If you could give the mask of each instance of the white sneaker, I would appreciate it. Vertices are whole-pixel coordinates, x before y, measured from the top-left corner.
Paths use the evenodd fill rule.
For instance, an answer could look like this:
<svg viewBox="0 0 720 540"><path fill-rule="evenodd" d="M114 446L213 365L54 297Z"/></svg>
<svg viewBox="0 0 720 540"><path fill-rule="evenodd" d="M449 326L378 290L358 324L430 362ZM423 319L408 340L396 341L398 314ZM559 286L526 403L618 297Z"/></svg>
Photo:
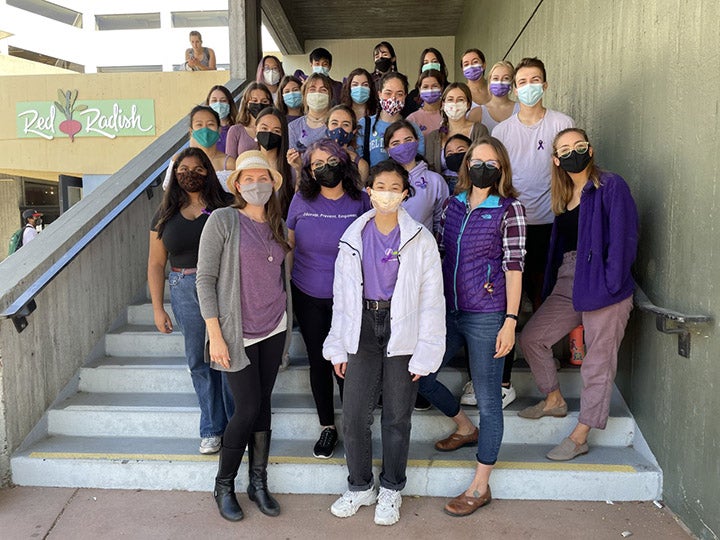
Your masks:
<svg viewBox="0 0 720 540"><path fill-rule="evenodd" d="M375 504L377 500L377 495L373 487L364 491L347 491L333 503L330 509L332 514L337 517L344 518L349 517L355 514L361 506L369 506Z"/></svg>
<svg viewBox="0 0 720 540"><path fill-rule="evenodd" d="M201 439L199 450L200 454L211 454L219 452L221 448L221 437L217 436L212 437L205 437Z"/></svg>
<svg viewBox="0 0 720 540"><path fill-rule="evenodd" d="M505 408L516 399L517 395L515 390L512 384L507 388L501 385L502 403L502 408Z"/></svg>
<svg viewBox="0 0 720 540"><path fill-rule="evenodd" d="M400 509L402 502L401 492L380 487L374 519L375 524L388 526L397 523L400 517Z"/></svg>
<svg viewBox="0 0 720 540"><path fill-rule="evenodd" d="M461 406L462 405L476 406L477 402L473 385L471 380L464 385L463 389L463 393L460 399Z"/></svg>

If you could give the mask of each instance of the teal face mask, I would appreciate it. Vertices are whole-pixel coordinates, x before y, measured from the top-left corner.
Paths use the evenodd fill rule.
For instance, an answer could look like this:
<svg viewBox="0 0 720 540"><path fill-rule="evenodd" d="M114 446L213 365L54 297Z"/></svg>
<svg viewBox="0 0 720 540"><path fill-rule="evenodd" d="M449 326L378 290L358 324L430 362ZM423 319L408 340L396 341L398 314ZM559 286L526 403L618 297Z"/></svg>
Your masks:
<svg viewBox="0 0 720 540"><path fill-rule="evenodd" d="M439 71L441 71L441 67L440 63L435 62L433 63L427 63L422 66L422 70L420 71L424 72L431 69Z"/></svg>
<svg viewBox="0 0 720 540"><path fill-rule="evenodd" d="M215 102L210 104L210 107L217 112L221 120L225 118L229 115L230 109L230 104L223 102Z"/></svg>
<svg viewBox="0 0 720 540"><path fill-rule="evenodd" d="M205 148L209 148L216 144L220 137L220 133L209 128L205 127L200 129L194 130L192 132L192 136L201 146Z"/></svg>
<svg viewBox="0 0 720 540"><path fill-rule="evenodd" d="M543 84L541 83L530 83L532 84L527 84L517 89L518 100L524 105L531 107L538 103L542 98L544 93Z"/></svg>

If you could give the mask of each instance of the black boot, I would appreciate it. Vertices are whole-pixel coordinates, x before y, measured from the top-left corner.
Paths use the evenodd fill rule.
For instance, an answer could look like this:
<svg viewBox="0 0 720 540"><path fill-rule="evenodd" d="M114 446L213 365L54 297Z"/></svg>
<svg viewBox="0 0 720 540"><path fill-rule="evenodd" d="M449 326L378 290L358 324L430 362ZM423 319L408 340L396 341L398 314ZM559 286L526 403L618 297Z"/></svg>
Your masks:
<svg viewBox="0 0 720 540"><path fill-rule="evenodd" d="M218 507L221 516L230 521L239 521L243 519L244 515L242 510L237 500L234 489L234 482L244 451L225 447L222 447L219 456L219 464L218 473L215 480L214 497Z"/></svg>
<svg viewBox="0 0 720 540"><path fill-rule="evenodd" d="M267 486L267 470L271 433L271 431L257 432L252 434L248 447L249 467L249 482L247 490L250 500L255 501L261 512L269 516L278 516L280 513L280 507L278 502L270 493Z"/></svg>

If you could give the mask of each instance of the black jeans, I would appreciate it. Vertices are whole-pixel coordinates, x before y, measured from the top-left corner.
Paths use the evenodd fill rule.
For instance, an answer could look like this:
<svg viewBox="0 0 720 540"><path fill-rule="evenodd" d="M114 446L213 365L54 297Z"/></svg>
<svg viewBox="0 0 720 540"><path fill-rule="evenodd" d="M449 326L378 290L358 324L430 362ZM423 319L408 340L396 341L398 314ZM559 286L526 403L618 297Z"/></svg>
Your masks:
<svg viewBox="0 0 720 540"><path fill-rule="evenodd" d="M226 378L236 405L234 413L230 419L224 433L223 440L224 447L240 450L245 448L252 433L271 430L271 395L282 359L282 354L284 347L286 332L282 332L245 348L246 353L250 360L250 365L237 372L226 372Z"/></svg>
<svg viewBox="0 0 720 540"><path fill-rule="evenodd" d="M291 283L294 310L307 351L308 356L311 388L321 426L335 425L334 394L333 382L334 370L332 364L324 358L322 352L323 344L330 330L332 317L332 299L316 298L306 294ZM341 400L343 395L343 379L335 376L339 389Z"/></svg>
<svg viewBox="0 0 720 540"><path fill-rule="evenodd" d="M386 349L390 334L390 310L371 311L364 310L357 354L349 355L345 377L345 391L343 405L344 437L348 470L348 482L350 491L363 491L373 487L371 426L373 422L373 412L382 389L383 405L381 414L382 452L382 468L380 476L380 485L388 489L401 491L405 485L411 426L411 419L418 387L408 370L410 355L386 357Z"/></svg>

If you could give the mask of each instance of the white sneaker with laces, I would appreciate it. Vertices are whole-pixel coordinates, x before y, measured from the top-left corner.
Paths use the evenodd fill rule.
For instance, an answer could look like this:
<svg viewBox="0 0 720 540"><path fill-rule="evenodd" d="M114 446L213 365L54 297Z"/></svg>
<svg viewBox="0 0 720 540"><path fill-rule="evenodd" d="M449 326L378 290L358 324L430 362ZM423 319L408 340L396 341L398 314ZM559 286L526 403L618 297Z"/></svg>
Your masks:
<svg viewBox="0 0 720 540"><path fill-rule="evenodd" d="M517 395L512 383L508 388L501 386L502 402L502 408L505 408L516 399Z"/></svg>
<svg viewBox="0 0 720 540"><path fill-rule="evenodd" d="M463 388L463 393L461 396L460 401L461 405L477 406L477 402L473 385L471 380L467 382Z"/></svg>
<svg viewBox="0 0 720 540"><path fill-rule="evenodd" d="M375 524L387 526L392 525L398 522L400 517L400 509L402 502L401 492L380 487L374 519Z"/></svg>
<svg viewBox="0 0 720 540"><path fill-rule="evenodd" d="M217 436L212 437L205 437L201 439L199 450L200 454L211 454L219 452L221 445L221 437Z"/></svg>
<svg viewBox="0 0 720 540"><path fill-rule="evenodd" d="M355 514L361 506L369 506L375 504L377 500L377 495L373 487L363 491L347 491L333 503L330 509L332 514L340 518L344 518L349 517Z"/></svg>

